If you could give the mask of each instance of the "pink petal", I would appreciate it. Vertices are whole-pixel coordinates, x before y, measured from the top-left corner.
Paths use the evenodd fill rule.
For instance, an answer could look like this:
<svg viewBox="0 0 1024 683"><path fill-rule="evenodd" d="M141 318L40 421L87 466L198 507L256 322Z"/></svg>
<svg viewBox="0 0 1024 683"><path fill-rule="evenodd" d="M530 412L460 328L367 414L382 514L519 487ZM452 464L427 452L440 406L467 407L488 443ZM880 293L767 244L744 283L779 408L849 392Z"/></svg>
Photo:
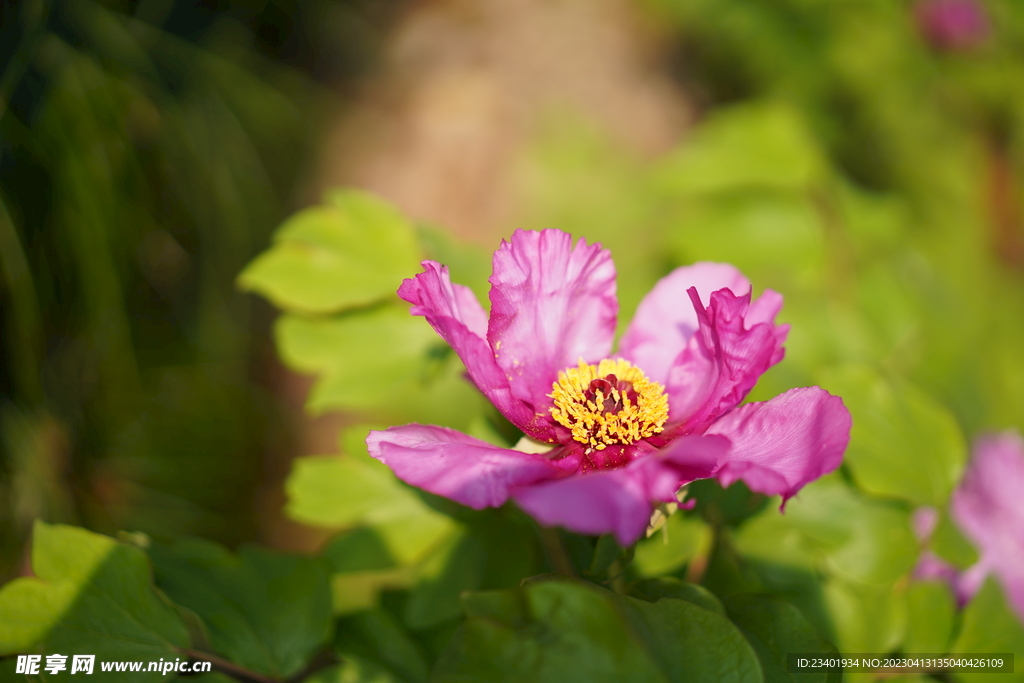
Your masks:
<svg viewBox="0 0 1024 683"><path fill-rule="evenodd" d="M398 478L409 484L476 509L500 506L508 499L510 488L558 477L576 470L579 458L552 460L546 456L499 448L454 430L441 427L411 424L370 432L367 441L368 450L372 456L389 466Z"/></svg>
<svg viewBox="0 0 1024 683"><path fill-rule="evenodd" d="M683 425L687 432L701 432L714 420L739 404L764 372L783 357L782 343L788 331L788 326L777 326L771 321L781 304L780 295L768 290L751 306L749 292L739 297L726 288L710 294L710 305L704 307L695 288L689 288L688 293L697 316L699 327L670 371L666 389L669 395L670 421Z"/></svg>
<svg viewBox="0 0 1024 683"><path fill-rule="evenodd" d="M941 581L946 583L955 591L961 573L952 565L928 550L924 550L919 557L918 562L913 571L913 579L923 581Z"/></svg>
<svg viewBox="0 0 1024 683"><path fill-rule="evenodd" d="M919 542L925 543L929 542L932 535L939 522L939 511L935 508L931 506L921 506L916 509L913 514L911 520L914 533Z"/></svg>
<svg viewBox="0 0 1024 683"><path fill-rule="evenodd" d="M789 325L774 325L774 319L781 309L783 304L783 296L771 289L766 289L759 298L753 301L744 318L744 325L748 329L758 324L766 324L772 327L776 346L774 353L769 362L769 367L781 361L785 355L783 345L789 332Z"/></svg>
<svg viewBox="0 0 1024 683"><path fill-rule="evenodd" d="M980 561L964 571L960 571L954 566L929 550L924 550L919 557L918 562L913 572L913 579L927 581L940 581L949 585L956 599L958 607L962 608L974 597L992 570L985 561Z"/></svg>
<svg viewBox="0 0 1024 683"><path fill-rule="evenodd" d="M741 479L753 490L770 495L782 495L784 502L806 484L837 468L849 441L851 418L841 399L817 387L793 389L766 402L746 404L730 412L712 424L706 434L724 434L732 443L732 448L716 475L725 487Z"/></svg>
<svg viewBox="0 0 1024 683"><path fill-rule="evenodd" d="M412 278L404 280L398 291L399 297L413 304L411 314L423 316L438 333L456 352L466 367L471 380L511 422L530 435L541 440L547 440L554 434L547 420L538 422L531 408L512 396L507 377L495 361L493 353L485 339L487 317L473 293L466 287L451 283L447 268L433 261L423 261L424 272Z"/></svg>
<svg viewBox="0 0 1024 683"><path fill-rule="evenodd" d="M638 475L637 468L632 465L614 470L602 470L518 489L512 494L515 501L529 514L546 526L561 526L578 533L590 535L614 533L621 546L631 545L644 533L653 510L649 494L643 488L644 478ZM666 477L672 479L671 470L665 468Z"/></svg>
<svg viewBox="0 0 1024 683"><path fill-rule="evenodd" d="M963 606L971 600L981 588L992 569L987 560L983 558L972 566L954 576L952 584L959 606ZM1022 614L1021 609L1016 607L1018 614Z"/></svg>
<svg viewBox="0 0 1024 683"><path fill-rule="evenodd" d="M711 293L723 288L729 289L739 296L752 290L749 281L732 265L719 263L702 262L678 268L660 280L641 302L634 317L620 342L620 352L623 357L643 369L650 379L665 384L671 367L698 328L697 314L687 292L690 287L695 287L702 302L709 303Z"/></svg>
<svg viewBox="0 0 1024 683"><path fill-rule="evenodd" d="M1010 550L1004 547L1007 538L1019 537L1022 546L1024 544L1024 507L1024 443L1018 434L1007 432L979 438L975 444L973 458L952 498L951 508L955 522L983 551Z"/></svg>
<svg viewBox="0 0 1024 683"><path fill-rule="evenodd" d="M591 535L613 533L620 545L627 546L639 539L648 527L654 503L674 501L679 486L691 480L688 476L697 472L710 476L714 466L728 449L728 441L720 438L686 437L665 451L639 457L623 468L611 470L600 470L517 488L512 493L513 499L529 514L546 526L562 526L574 532Z"/></svg>
<svg viewBox="0 0 1024 683"><path fill-rule="evenodd" d="M505 373L513 396L531 405L536 414L547 419L551 401L549 397L558 372L577 364L581 358L587 362L595 362L609 356L616 323L617 309L615 271L609 252L597 244L589 245L581 238L573 247L570 234L556 230L545 230L541 232L516 231L509 242L504 241L494 255L491 282L491 315L487 336L498 364Z"/></svg>
<svg viewBox="0 0 1024 683"><path fill-rule="evenodd" d="M1015 561L1009 561L1003 557L996 566L995 571L1003 588L1005 596L1017 615L1019 620L1024 624L1024 567L1021 563L1021 553L1018 552Z"/></svg>
<svg viewBox="0 0 1024 683"><path fill-rule="evenodd" d="M676 438L659 452L660 457L673 468L678 478L676 489L695 480L709 478L715 474L730 453L731 443L728 439L721 436L704 435L704 436L689 435Z"/></svg>
<svg viewBox="0 0 1024 683"><path fill-rule="evenodd" d="M973 458L960 484L953 494L951 506L952 515L957 524L978 547L982 558L981 563L992 569L1000 579L1007 597L1024 621L1024 508L1024 440L1016 433L1007 432L980 438L975 445Z"/></svg>

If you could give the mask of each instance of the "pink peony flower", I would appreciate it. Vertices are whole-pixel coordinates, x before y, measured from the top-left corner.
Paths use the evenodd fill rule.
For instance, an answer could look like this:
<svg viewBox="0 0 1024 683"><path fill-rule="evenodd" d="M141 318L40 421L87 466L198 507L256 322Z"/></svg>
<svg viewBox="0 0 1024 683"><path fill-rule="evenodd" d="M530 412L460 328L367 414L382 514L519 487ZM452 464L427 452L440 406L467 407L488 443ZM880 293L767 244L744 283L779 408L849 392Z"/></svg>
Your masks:
<svg viewBox="0 0 1024 683"><path fill-rule="evenodd" d="M510 498L543 525L559 525L583 534L614 533L620 545L632 544L644 533L655 504L674 501L678 488L698 478L717 477L725 486L742 479L753 490L787 499L807 483L838 467L848 441L851 419L841 400L816 387L791 390L767 402L739 405L764 371L781 359L788 327L773 323L783 298L771 290L752 302L750 284L733 266L705 262L677 269L661 280L642 302L615 355L611 351L617 316L615 269L608 251L557 230L518 231L494 253L489 316L468 288L451 283L445 266L424 260L424 272L404 281L398 292L459 353L470 378L506 418L539 444L541 453L500 448L451 429L413 424L369 433L369 453L389 466L402 481L477 509L502 505Z"/></svg>
<svg viewBox="0 0 1024 683"><path fill-rule="evenodd" d="M932 506L923 506L915 510L912 516L912 528L917 539L924 547L912 574L913 579L923 581L940 581L949 585L955 596L959 607L964 607L978 587L969 585L972 578L927 548L939 521L939 511Z"/></svg>
<svg viewBox="0 0 1024 683"><path fill-rule="evenodd" d="M977 0L922 0L914 6L914 13L919 29L926 39L937 49L951 51L971 49L985 42L991 33L990 21L983 5Z"/></svg>
<svg viewBox="0 0 1024 683"><path fill-rule="evenodd" d="M952 497L951 508L953 519L978 549L980 557L978 563L958 575L953 585L962 602L975 595L989 573L995 574L1001 583L1008 599L1019 617L1024 623L1024 502L1020 496L1024 485L1024 442L1018 433L1008 431L1001 434L980 437L975 444L972 460Z"/></svg>

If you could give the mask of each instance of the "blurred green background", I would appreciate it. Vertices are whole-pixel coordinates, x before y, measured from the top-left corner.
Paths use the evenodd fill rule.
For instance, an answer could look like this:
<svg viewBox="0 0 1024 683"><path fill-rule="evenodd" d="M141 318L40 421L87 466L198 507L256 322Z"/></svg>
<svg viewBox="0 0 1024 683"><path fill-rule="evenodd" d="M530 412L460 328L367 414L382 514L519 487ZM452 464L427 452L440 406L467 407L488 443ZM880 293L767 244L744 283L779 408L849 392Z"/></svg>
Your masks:
<svg viewBox="0 0 1024 683"><path fill-rule="evenodd" d="M457 2L308 0L201 3L149 0L133 3L26 0L2 5L0 24L0 290L3 324L0 382L0 578L20 574L32 519L73 523L108 534L126 528L162 539L198 534L233 546L247 539L300 547L267 530L291 458L307 454L309 423L295 413L293 370L316 377L307 406L312 413L341 413L340 425L439 422L502 444L513 436L461 380L457 361L391 294L422 257L437 258L484 297L490 250L514 228L556 227L604 243L617 261L623 324L650 286L673 267L699 260L731 261L755 283L784 293L782 321L792 324L785 361L765 375L750 398L762 401L794 386L818 384L843 397L855 418L854 436L842 471L808 488L781 518L749 495L707 487L699 510L672 518L672 545L640 544L635 571L642 577L669 572L704 583L721 597L741 589L773 590L793 601L842 651L941 651L955 632L949 593L907 580L923 542L961 568L975 556L943 514L931 542L913 538L909 519L919 505L944 509L979 432L1024 426L1024 9L1016 3L876 0L650 0L641 4L521 1L500 12ZM379 585L409 585L410 562L434 588L499 587L508 582L472 564L481 552L473 524L427 496L428 506L364 457L359 426L342 431L342 459L300 459L287 482L289 519L348 532L331 547L360 549L362 565L346 567L340 548L332 581L335 612L343 614L374 604ZM427 630L459 610L455 597L414 592L408 626ZM396 203L414 222L360 194L335 194L286 223L268 252L274 227L340 181L361 185ZM310 245L335 261L324 278L300 259ZM966 617L958 644L983 637L986 612ZM988 594L978 610L1006 610ZM545 37L544 25L575 27ZM452 578L462 565L479 574Z"/></svg>
<svg viewBox="0 0 1024 683"><path fill-rule="evenodd" d="M0 275L3 319L0 408L2 442L0 576L16 573L32 518L75 523L99 530L140 529L166 536L195 533L235 543L258 536L258 494L274 457L287 452L290 442L286 402L279 398L274 377L279 370L268 334L271 309L236 288L236 274L267 243L272 229L294 208L297 180L306 172L325 117L344 102L344 87L371 66L380 34L394 12L386 2L113 2L29 0L3 4L0 19Z"/></svg>

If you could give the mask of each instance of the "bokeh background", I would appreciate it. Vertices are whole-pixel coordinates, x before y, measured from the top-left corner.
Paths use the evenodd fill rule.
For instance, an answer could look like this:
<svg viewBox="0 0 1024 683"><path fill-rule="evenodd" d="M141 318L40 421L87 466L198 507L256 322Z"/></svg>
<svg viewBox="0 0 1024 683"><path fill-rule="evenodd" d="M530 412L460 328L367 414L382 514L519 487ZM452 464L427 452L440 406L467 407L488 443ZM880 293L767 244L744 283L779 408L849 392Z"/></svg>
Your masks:
<svg viewBox="0 0 1024 683"><path fill-rule="evenodd" d="M856 421L843 475L828 481L780 528L738 524L753 513L726 501L703 518L737 526L737 546L752 557L779 559L758 538L788 538L795 527L815 538L815 515L846 514L835 501L854 491L882 502L853 546L820 533L829 561L850 568L827 604L857 610L906 575L916 556L909 515L921 505L943 509L968 457L970 441L985 430L1024 429L1024 8L1016 3L980 0L7 0L0 6L0 582L26 571L26 546L34 518L111 532L140 531L160 540L193 534L231 545L252 540L283 549L313 550L331 533L315 512L284 511L285 487L295 457L338 452L338 429L352 424L435 421L483 432L502 429L474 417L483 409L428 340L385 345L354 333L327 359L311 360L296 345L295 308L255 271L239 276L291 214L339 187L363 188L396 205L416 223L419 253L450 263L454 277L485 293L489 252L514 229L556 227L610 246L618 268L623 322L645 292L673 266L715 259L737 264L759 290L769 286L787 297L781 320L792 325L786 360L764 377L751 398L763 400L796 385L819 384L845 397ZM440 382L451 384L443 401L417 402L398 375L422 372L423 363L401 363L426 348ZM974 558L942 512L936 542L940 556L966 567ZM699 532L680 531L681 554L707 553ZM763 574L756 579L777 589L801 590L793 576ZM653 575L682 561L648 553L646 566ZM907 623L906 615L854 620L869 625ZM275 323L276 307L292 309L292 323ZM910 543L911 555L885 556L893 546ZM887 645L840 633L840 642ZM364 368L382 366L381 385Z"/></svg>

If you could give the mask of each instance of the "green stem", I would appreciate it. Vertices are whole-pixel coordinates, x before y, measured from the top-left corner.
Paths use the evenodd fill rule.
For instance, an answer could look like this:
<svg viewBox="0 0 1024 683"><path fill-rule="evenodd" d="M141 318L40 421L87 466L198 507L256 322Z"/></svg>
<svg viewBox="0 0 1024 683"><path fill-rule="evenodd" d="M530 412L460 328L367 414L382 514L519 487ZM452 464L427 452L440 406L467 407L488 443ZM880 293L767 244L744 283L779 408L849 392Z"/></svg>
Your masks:
<svg viewBox="0 0 1024 683"><path fill-rule="evenodd" d="M179 651L190 658L211 663L212 669L245 683L278 683L276 680L245 668L212 654L182 647Z"/></svg>
<svg viewBox="0 0 1024 683"><path fill-rule="evenodd" d="M542 526L539 529L539 535L543 549L554 572L565 576L576 577L577 575L562 541L556 529Z"/></svg>

